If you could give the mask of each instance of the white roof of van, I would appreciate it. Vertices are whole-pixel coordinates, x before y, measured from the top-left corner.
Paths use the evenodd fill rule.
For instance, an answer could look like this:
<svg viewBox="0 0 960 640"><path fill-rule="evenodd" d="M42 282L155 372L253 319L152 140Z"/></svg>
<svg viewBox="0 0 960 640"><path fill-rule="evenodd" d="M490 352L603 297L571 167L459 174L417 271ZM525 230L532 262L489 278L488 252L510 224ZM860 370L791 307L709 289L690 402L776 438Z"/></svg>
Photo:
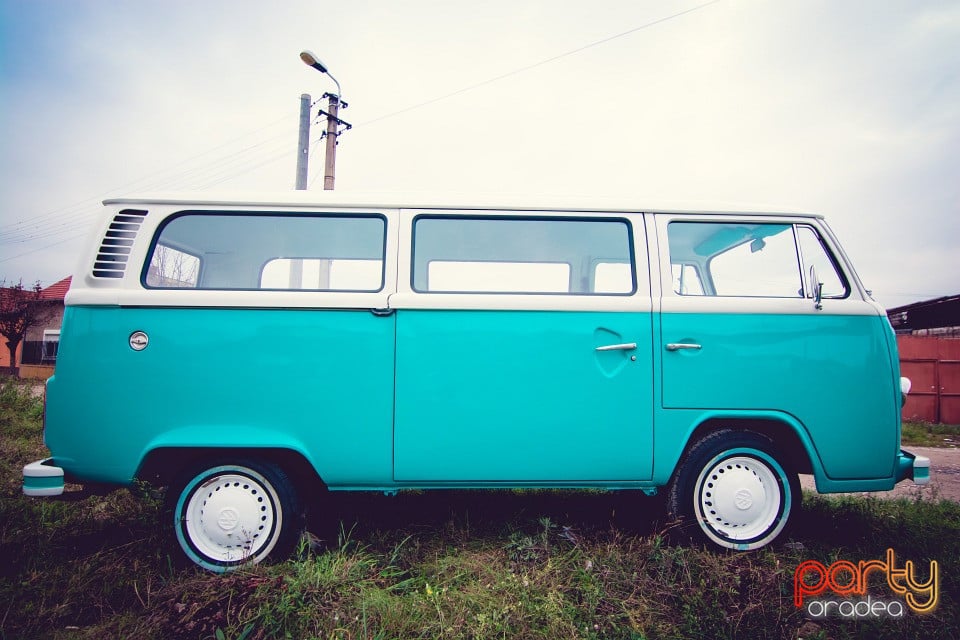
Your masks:
<svg viewBox="0 0 960 640"><path fill-rule="evenodd" d="M808 217L823 217L816 214L777 207L711 202L664 203L599 196L542 196L486 193L480 194L404 192L291 191L281 192L193 192L157 193L105 199L103 205L138 205L153 204L187 206L228 206L232 208L242 205L262 207L276 206L289 207L362 207L396 209L448 209L471 210L553 211L582 211L618 213L637 212L720 214L742 213L784 215Z"/></svg>

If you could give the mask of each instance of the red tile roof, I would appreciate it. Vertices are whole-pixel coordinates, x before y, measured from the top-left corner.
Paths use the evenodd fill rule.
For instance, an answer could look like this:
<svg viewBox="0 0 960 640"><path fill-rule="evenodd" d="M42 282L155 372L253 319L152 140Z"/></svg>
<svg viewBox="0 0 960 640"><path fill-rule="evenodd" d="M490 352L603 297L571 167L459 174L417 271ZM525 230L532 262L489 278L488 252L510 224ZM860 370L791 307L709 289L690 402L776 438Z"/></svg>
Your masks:
<svg viewBox="0 0 960 640"><path fill-rule="evenodd" d="M47 300L63 300L70 286L72 279L72 275L65 278L43 289L40 293L40 299Z"/></svg>

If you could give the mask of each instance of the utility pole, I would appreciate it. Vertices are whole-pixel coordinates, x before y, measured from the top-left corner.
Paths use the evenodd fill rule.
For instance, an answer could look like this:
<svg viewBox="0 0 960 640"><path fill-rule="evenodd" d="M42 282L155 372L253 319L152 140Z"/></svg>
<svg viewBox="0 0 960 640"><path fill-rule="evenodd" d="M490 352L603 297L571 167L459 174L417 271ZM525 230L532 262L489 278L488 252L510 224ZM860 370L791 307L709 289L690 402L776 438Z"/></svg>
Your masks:
<svg viewBox="0 0 960 640"><path fill-rule="evenodd" d="M337 86L337 93L325 93L323 97L328 99L328 112L320 110L318 114L326 116L327 121L325 159L324 190L334 190L336 150L339 126L343 126L346 131L353 126L337 117L339 109L348 107L346 101L342 101L342 93L339 83L324 64L311 52L306 50L301 52L300 57L303 62L309 66L328 76Z"/></svg>
<svg viewBox="0 0 960 640"><path fill-rule="evenodd" d="M300 101L299 134L298 139L298 152L296 170L296 190L306 190L308 177L309 143L311 97L309 94L301 94Z"/></svg>
<svg viewBox="0 0 960 640"><path fill-rule="evenodd" d="M311 98L310 94L301 94L300 101L298 148L295 190L307 190L308 177L309 143ZM303 260L299 258L290 258L289 280L288 284L289 288L294 290L301 289L303 285Z"/></svg>
<svg viewBox="0 0 960 640"><path fill-rule="evenodd" d="M324 190L334 190L336 152L339 120L338 113L340 100L338 95L326 92L323 96L328 98L328 105L326 139L324 185Z"/></svg>

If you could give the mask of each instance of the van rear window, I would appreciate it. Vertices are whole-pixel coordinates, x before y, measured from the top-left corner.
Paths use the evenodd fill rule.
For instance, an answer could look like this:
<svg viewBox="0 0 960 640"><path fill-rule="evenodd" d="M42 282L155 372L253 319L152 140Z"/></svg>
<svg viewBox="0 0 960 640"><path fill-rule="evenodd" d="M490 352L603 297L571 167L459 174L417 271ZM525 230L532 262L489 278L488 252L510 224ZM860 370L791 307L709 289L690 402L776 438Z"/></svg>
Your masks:
<svg viewBox="0 0 960 640"><path fill-rule="evenodd" d="M143 285L149 288L189 288L213 290L279 290L376 292L383 288L386 220L380 215L275 214L233 212L185 212L167 221L158 231L142 276Z"/></svg>

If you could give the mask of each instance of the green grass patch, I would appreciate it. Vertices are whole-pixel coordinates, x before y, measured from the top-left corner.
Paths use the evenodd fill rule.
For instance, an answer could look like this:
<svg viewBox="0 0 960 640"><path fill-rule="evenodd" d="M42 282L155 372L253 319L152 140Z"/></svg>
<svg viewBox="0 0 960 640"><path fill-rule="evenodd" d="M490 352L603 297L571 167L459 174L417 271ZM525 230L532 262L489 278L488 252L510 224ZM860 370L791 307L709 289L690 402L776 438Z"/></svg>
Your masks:
<svg viewBox="0 0 960 640"><path fill-rule="evenodd" d="M42 396L35 393L36 385L0 375L0 487L5 493L19 491L22 481L20 476L22 465L49 455L48 450L43 445L41 436L43 409Z"/></svg>
<svg viewBox="0 0 960 640"><path fill-rule="evenodd" d="M771 548L747 554L718 552L672 541L658 501L628 492L412 492L393 497L360 494L331 496L311 515L310 530L294 560L220 576L172 566L157 528L158 504L124 490L63 500L30 499L20 495L20 466L47 454L40 440L40 404L26 387L0 381L0 624L0 638L101 638L105 637L247 639L278 638L356 639L367 638L612 638L616 639L709 638L955 638L960 635L960 505L947 501L890 500L804 495L804 510L791 532ZM812 621L793 605L793 572L802 561L881 560L889 547L924 571L931 559L940 562L940 605L932 614L865 622L841 620ZM875 598L892 598L879 582L870 589Z"/></svg>
<svg viewBox="0 0 960 640"><path fill-rule="evenodd" d="M902 425L901 439L904 446L954 447L960 446L960 425L935 424L922 422L909 422L905 421Z"/></svg>

